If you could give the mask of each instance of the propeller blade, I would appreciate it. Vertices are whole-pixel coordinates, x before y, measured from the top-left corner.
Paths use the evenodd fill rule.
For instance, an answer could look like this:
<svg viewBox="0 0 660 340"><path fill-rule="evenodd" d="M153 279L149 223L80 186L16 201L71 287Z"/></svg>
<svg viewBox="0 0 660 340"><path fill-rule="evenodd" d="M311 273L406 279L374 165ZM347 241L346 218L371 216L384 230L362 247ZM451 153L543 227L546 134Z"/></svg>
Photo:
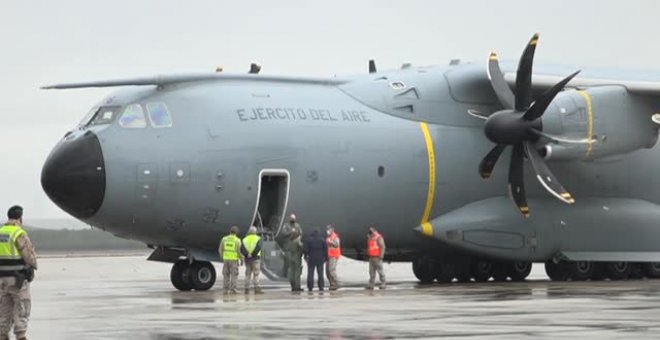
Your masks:
<svg viewBox="0 0 660 340"><path fill-rule="evenodd" d="M548 134L533 128L531 128L527 131L539 137L543 137L548 139L556 143L575 144L592 144L596 142L596 139L592 138L590 139L584 138L586 139L569 139L562 137L550 134Z"/></svg>
<svg viewBox="0 0 660 340"><path fill-rule="evenodd" d="M527 204L524 183L523 163L524 151L522 143L517 143L513 148L510 162L509 177L509 194L515 204L525 218L529 217L529 209Z"/></svg>
<svg viewBox="0 0 660 340"><path fill-rule="evenodd" d="M515 89L515 110L522 112L527 111L531 103L531 89L532 67L535 50L539 37L537 32L530 40L520 59L517 71Z"/></svg>
<svg viewBox="0 0 660 340"><path fill-rule="evenodd" d="M513 93L511 89L506 82L499 66L497 55L495 52L491 52L489 58L487 72L491 85L501 104L505 109L513 109L514 107L515 98Z"/></svg>
<svg viewBox="0 0 660 340"><path fill-rule="evenodd" d="M501 154L507 145L503 144L499 144L492 148L489 152L482 160L479 165L479 173L481 177L485 179L489 178L492 173L493 169L497 162Z"/></svg>
<svg viewBox="0 0 660 340"><path fill-rule="evenodd" d="M533 106L527 110L523 116L524 120L532 121L537 119L542 116L552 101L555 97L565 86L569 82L581 71L577 71L572 74L568 76L541 95L541 97L535 101Z"/></svg>
<svg viewBox="0 0 660 340"><path fill-rule="evenodd" d="M376 67L375 62L372 58L370 61L369 59L369 73L376 73L377 71Z"/></svg>
<svg viewBox="0 0 660 340"><path fill-rule="evenodd" d="M528 140L524 142L525 151L530 159L537 178L545 189L550 193L562 201L568 204L574 203L575 201L556 178L547 166L545 162L539 153Z"/></svg>

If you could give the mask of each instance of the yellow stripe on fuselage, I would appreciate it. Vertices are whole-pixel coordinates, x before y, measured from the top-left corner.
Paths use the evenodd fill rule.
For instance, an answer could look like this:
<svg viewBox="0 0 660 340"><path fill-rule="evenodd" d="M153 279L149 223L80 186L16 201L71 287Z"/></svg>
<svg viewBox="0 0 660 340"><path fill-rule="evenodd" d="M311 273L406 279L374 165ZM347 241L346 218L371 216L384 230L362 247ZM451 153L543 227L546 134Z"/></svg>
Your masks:
<svg viewBox="0 0 660 340"><path fill-rule="evenodd" d="M436 173L435 164L435 156L433 142L428 127L427 123L421 121L420 125L425 141L428 159L428 166L429 178L427 198L425 207L421 222L422 228L422 233L430 236L432 233L432 226L428 222L433 204L435 188Z"/></svg>
<svg viewBox="0 0 660 340"><path fill-rule="evenodd" d="M590 95L585 91L578 91L576 92L585 99L588 118L587 135L587 139L591 141L593 134L593 114L592 103ZM592 150L592 143L588 143L587 148L586 157L589 157Z"/></svg>

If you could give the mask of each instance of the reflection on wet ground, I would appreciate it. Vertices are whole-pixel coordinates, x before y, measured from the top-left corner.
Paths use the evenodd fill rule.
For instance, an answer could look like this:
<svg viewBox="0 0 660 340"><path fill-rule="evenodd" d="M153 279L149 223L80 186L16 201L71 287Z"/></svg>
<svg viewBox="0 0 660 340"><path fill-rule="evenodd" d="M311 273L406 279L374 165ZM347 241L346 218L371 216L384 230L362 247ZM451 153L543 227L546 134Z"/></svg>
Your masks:
<svg viewBox="0 0 660 340"><path fill-rule="evenodd" d="M178 292L169 286L169 265L148 262L142 257L98 257L92 258L42 259L39 274L32 288L34 302L30 333L34 339L247 339L262 338L313 339L382 339L464 337L508 339L525 338L656 338L660 331L660 281L591 282L559 283L546 281L542 266L535 266L530 281L519 283L420 285L412 277L409 264L393 264L386 267L390 282L387 290L368 291L364 289L367 264L344 260L339 269L346 286L337 292L290 293L287 283L264 281L265 295L249 295L223 296L218 286L209 292Z"/></svg>

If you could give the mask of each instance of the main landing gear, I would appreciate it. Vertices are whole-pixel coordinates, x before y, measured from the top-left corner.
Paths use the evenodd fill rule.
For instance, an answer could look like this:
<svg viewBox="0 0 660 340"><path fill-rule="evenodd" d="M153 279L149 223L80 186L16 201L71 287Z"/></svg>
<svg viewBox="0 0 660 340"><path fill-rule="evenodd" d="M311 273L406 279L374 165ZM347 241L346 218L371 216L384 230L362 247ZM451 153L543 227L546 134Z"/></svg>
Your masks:
<svg viewBox="0 0 660 340"><path fill-rule="evenodd" d="M205 291L211 288L214 284L216 280L216 272L213 265L209 262L205 261L191 261L184 260L174 263L170 273L171 284L177 289L183 291L189 291L193 289L199 291Z"/></svg>
<svg viewBox="0 0 660 340"><path fill-rule="evenodd" d="M660 263L643 263L621 262L601 262L579 261L562 261L558 262L550 261L545 262L545 269L548 276L552 281L582 281L591 280L593 281L606 279L615 280L636 279L645 277L651 279L660 278Z"/></svg>
<svg viewBox="0 0 660 340"><path fill-rule="evenodd" d="M484 282L488 281L492 278L496 281L523 281L530 274L532 266L531 262L493 262L481 259L463 259L460 261L453 261L424 256L415 259L413 262L413 271L416 277L424 284L429 284L436 280L441 283L448 283L454 280L461 282L469 282L473 280L477 282Z"/></svg>

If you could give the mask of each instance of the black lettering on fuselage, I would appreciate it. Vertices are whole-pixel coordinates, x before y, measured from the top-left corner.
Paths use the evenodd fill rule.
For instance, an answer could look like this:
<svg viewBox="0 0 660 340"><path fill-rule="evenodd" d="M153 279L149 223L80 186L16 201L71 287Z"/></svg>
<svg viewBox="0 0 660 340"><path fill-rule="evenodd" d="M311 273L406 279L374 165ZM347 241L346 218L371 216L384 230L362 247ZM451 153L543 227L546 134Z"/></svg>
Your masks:
<svg viewBox="0 0 660 340"><path fill-rule="evenodd" d="M268 115L269 119L276 120L277 118L275 114L275 110L272 108L266 108L266 114Z"/></svg>
<svg viewBox="0 0 660 340"><path fill-rule="evenodd" d="M307 120L331 122L337 121L352 122L370 122L367 112L362 110L340 110L334 112L328 109L312 108L305 109L301 108L281 107L259 107L248 109L236 109L236 113L239 121L260 120L287 120L291 121L300 120ZM341 119L338 118L340 115Z"/></svg>
<svg viewBox="0 0 660 340"><path fill-rule="evenodd" d="M263 108L258 108L257 110L258 116L260 120L267 120L266 115Z"/></svg>
<svg viewBox="0 0 660 340"><path fill-rule="evenodd" d="M360 111L360 115L362 119L362 121L366 122L370 122L371 121L367 116L367 115L366 111Z"/></svg>
<svg viewBox="0 0 660 340"><path fill-rule="evenodd" d="M236 111L239 118L239 120L243 121L247 121L248 119L244 116L245 112L245 110L243 109L237 109Z"/></svg>
<svg viewBox="0 0 660 340"><path fill-rule="evenodd" d="M350 115L344 110L342 110L342 120L345 121L352 121L352 119Z"/></svg>
<svg viewBox="0 0 660 340"><path fill-rule="evenodd" d="M276 114L278 118L282 120L287 119L287 115L284 113L284 109L280 108L276 108L275 110L275 114Z"/></svg>

